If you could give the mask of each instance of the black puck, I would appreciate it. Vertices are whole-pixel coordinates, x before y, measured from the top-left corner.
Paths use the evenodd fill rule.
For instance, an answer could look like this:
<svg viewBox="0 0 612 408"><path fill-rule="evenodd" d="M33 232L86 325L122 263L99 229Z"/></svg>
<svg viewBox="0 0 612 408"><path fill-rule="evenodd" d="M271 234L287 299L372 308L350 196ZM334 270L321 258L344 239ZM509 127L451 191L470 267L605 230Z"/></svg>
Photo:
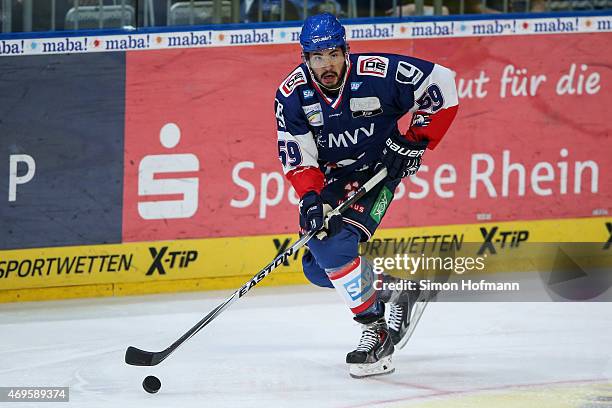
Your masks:
<svg viewBox="0 0 612 408"><path fill-rule="evenodd" d="M156 393L158 392L161 387L161 382L157 377L153 376L147 376L143 381L142 385L143 385L144 390L151 394Z"/></svg>

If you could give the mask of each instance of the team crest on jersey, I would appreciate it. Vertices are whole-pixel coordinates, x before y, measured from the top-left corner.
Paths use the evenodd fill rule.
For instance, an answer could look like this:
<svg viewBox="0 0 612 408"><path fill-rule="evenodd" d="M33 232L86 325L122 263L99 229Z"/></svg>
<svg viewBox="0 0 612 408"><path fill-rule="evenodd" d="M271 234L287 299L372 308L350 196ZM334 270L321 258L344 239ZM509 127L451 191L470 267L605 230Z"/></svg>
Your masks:
<svg viewBox="0 0 612 408"><path fill-rule="evenodd" d="M357 64L357 75L367 75L379 77L386 77L388 68L389 62L388 58L380 56L359 56Z"/></svg>
<svg viewBox="0 0 612 408"><path fill-rule="evenodd" d="M313 97L314 95L314 91L309 89L305 90L303 90L303 95L304 99L309 99Z"/></svg>
<svg viewBox="0 0 612 408"><path fill-rule="evenodd" d="M281 85L279 89L285 97L289 97L296 87L302 84L306 84L307 83L305 75L301 67L299 67L291 73Z"/></svg>
<svg viewBox="0 0 612 408"><path fill-rule="evenodd" d="M429 114L421 113L416 113L413 115L412 122L412 126L417 127L426 127L431 123L431 119Z"/></svg>
<svg viewBox="0 0 612 408"><path fill-rule="evenodd" d="M400 61L397 68L396 75L396 81L400 83L416 85L422 78L424 74L420 69L413 65L409 63L404 61Z"/></svg>
<svg viewBox="0 0 612 408"><path fill-rule="evenodd" d="M316 103L311 105L303 106L303 110L307 118L309 123L313 126L323 126L324 122L323 121L323 117L321 105L320 103Z"/></svg>

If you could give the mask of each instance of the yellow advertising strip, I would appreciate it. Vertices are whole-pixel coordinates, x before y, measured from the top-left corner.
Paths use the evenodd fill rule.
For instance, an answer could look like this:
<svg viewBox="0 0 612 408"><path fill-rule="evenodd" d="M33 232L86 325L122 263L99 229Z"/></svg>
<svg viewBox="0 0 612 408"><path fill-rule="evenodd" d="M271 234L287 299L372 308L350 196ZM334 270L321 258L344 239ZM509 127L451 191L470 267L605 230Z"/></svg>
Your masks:
<svg viewBox="0 0 612 408"><path fill-rule="evenodd" d="M177 281L189 282L195 279L226 278L239 276L254 275L277 255L279 249L288 246L293 236L263 236L244 238L228 238L129 243L120 244L13 250L0 252L0 290L15 289L26 289L95 284L135 284L139 285L153 283L158 286L169 285ZM291 268L290 262L299 259L300 252L286 265L276 270L282 273L299 271L295 265Z"/></svg>
<svg viewBox="0 0 612 408"><path fill-rule="evenodd" d="M237 288L261 269L279 253L294 243L297 235L268 235L260 236L166 241L0 251L0 302L36 300L80 297L128 295L150 293ZM571 242L588 242L601 243L602 250L608 255L612 232L612 218L607 217L527 221L393 229L380 229L369 244L375 246L385 242L401 242L404 247L417 250L421 246L435 242L439 245L457 243L487 244L488 249L519 249L524 243ZM301 272L302 248L261 283L279 285L306 283ZM516 263L498 263L495 269L516 268ZM531 257L522 269L537 268L537 264Z"/></svg>
<svg viewBox="0 0 612 408"><path fill-rule="evenodd" d="M444 226L435 226L393 229L383 229L376 232L375 238L412 237L421 237L439 235L462 235L465 242L479 243L483 241L483 228L489 233L495 229L494 240L505 238L509 246L513 237L517 237L523 232L522 237L527 233L528 239L524 242L541 243L568 242L600 242L604 243L611 237L606 224L612 222L612 217L594 217L588 218L499 222Z"/></svg>

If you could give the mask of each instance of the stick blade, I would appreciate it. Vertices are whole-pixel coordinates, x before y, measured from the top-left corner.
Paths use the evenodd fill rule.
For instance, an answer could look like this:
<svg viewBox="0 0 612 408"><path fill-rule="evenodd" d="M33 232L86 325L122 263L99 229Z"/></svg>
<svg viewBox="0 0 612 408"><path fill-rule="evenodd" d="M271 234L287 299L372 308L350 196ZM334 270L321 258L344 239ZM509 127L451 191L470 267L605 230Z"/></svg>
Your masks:
<svg viewBox="0 0 612 408"><path fill-rule="evenodd" d="M131 346L129 346L126 351L125 358L125 362L130 365L139 366L153 366L159 364L160 360L155 358L156 353L142 350Z"/></svg>

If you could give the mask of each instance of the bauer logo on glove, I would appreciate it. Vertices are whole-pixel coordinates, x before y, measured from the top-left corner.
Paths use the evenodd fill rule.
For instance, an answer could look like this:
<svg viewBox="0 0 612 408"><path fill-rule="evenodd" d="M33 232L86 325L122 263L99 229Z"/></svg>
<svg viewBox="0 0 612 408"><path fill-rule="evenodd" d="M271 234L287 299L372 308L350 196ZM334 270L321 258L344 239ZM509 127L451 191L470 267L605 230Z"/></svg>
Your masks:
<svg viewBox="0 0 612 408"><path fill-rule="evenodd" d="M427 140L418 142L408 140L404 136L397 134L393 134L385 140L386 145L381 158L381 162L387 169L388 173L388 177L392 180L403 178L416 173L420 167L421 163L422 157L428 144Z"/></svg>
<svg viewBox="0 0 612 408"><path fill-rule="evenodd" d="M420 157L425 153L425 148L412 150L412 149L401 146L393 142L391 138L386 139L386 145L393 151L400 155L411 157Z"/></svg>

